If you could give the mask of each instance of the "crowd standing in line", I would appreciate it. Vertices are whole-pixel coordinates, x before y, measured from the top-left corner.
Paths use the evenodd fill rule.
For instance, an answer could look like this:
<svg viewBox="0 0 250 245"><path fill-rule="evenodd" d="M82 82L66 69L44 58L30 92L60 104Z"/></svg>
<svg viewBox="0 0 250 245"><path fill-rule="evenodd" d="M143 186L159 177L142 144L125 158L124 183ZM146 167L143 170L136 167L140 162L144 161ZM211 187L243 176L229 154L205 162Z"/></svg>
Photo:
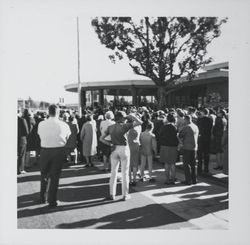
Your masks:
<svg viewBox="0 0 250 245"><path fill-rule="evenodd" d="M41 202L48 201L51 207L57 206L56 196L61 169L71 164L85 163L87 167L94 167L94 156L98 155L99 160L103 161L103 172L111 172L109 185L111 189L107 199L114 200L116 195L117 174L120 165L122 177L122 190L123 200L129 199L129 185L135 186L138 181L156 181L153 176L154 168L154 161L159 160L165 167L165 185L172 185L176 184L176 162L182 158L185 177L182 183L188 185L197 183L197 174L209 173L210 154L216 154L216 165L215 170L223 170L227 175L228 171L228 111L223 108L201 108L197 109L193 107L179 108L168 108L156 111L144 106L137 108L133 106L116 108L88 108L84 110L81 118L74 112L67 110L61 110L52 104L49 108L49 114L42 112L33 113L28 109L24 109L23 114L18 110L18 153L17 174L24 174L31 165L29 157L31 151L36 153L36 161L34 165L38 163L41 169ZM49 190L47 200L44 195L46 188ZM148 179L145 173L146 165L148 169Z"/></svg>

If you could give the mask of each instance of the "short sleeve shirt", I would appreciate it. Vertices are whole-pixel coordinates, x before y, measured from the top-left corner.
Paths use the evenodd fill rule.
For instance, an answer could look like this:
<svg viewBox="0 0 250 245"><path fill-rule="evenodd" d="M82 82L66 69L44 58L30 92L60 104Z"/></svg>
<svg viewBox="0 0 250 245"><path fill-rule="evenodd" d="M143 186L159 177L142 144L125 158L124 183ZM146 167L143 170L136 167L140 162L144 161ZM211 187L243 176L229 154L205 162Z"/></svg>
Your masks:
<svg viewBox="0 0 250 245"><path fill-rule="evenodd" d="M110 135L111 137L112 144L117 145L126 145L128 144L127 133L132 127L133 129L133 123L117 123L113 125L112 125L107 128L106 133Z"/></svg>
<svg viewBox="0 0 250 245"><path fill-rule="evenodd" d="M115 124L115 122L110 120L104 120L106 121L102 121L100 125L101 135L103 136L105 132L109 126ZM111 140L110 135L105 138L105 139L109 141Z"/></svg>
<svg viewBox="0 0 250 245"><path fill-rule="evenodd" d="M64 147L71 133L71 131L67 123L64 122L52 117L48 119L39 123L38 128L38 135L40 136L41 142L41 147L50 148Z"/></svg>

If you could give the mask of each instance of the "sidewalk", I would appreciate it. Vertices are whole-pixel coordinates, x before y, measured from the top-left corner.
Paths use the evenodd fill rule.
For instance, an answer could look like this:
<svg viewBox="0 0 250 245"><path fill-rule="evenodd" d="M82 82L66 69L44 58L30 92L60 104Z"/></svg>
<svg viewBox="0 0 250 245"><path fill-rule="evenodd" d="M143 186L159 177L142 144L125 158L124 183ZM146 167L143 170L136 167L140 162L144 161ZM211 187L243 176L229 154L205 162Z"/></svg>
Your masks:
<svg viewBox="0 0 250 245"><path fill-rule="evenodd" d="M156 178L156 182L138 182L137 186L133 187L130 191L132 198L125 202L121 200L121 183L118 184L117 201L109 201L103 200L108 194L109 187L108 184L110 173L101 172L102 162L95 162L95 167L86 169L84 165L75 165L63 170L58 195L61 205L56 209L50 210L44 205L40 205L33 202L39 197L40 179L40 174L37 167L34 167L31 172L18 176L18 228L77 228L100 229L133 229L137 228L158 229L228 229L228 190L227 185L221 185L222 182L218 175L213 175L209 177L203 176L199 177L199 183L195 185L187 186L178 183L174 186L168 186L164 185L164 171L161 164L157 163L154 164L154 175ZM177 169L177 179L181 181L185 178L180 165Z"/></svg>

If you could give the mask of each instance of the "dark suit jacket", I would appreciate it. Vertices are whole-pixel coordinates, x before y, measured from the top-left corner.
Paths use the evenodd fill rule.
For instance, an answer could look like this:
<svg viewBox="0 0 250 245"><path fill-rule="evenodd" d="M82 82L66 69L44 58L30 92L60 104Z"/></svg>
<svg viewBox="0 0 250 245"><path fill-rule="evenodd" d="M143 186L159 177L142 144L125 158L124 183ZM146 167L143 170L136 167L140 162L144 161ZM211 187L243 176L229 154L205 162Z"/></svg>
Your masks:
<svg viewBox="0 0 250 245"><path fill-rule="evenodd" d="M199 135L201 140L206 141L210 141L211 137L212 129L213 125L213 121L210 117L204 116L205 117L198 118L197 125L199 129Z"/></svg>
<svg viewBox="0 0 250 245"><path fill-rule="evenodd" d="M24 118L18 117L18 145L23 145L27 144L28 127L26 120Z"/></svg>

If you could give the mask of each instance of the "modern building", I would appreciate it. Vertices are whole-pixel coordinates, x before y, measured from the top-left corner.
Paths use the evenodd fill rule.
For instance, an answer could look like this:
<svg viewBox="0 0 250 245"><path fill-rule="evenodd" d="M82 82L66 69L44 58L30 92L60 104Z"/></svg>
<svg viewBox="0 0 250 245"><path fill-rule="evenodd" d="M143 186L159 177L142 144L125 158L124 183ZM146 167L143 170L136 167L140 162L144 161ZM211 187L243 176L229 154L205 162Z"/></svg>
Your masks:
<svg viewBox="0 0 250 245"><path fill-rule="evenodd" d="M198 73L194 80L188 81L186 77L181 78L172 92L168 93L167 98L168 106L177 106L177 107L189 105L195 106L208 105L213 105L211 106L219 105L228 106L228 73L229 65L227 61L219 64L209 65L204 67L203 71ZM157 103L157 87L153 81L149 80L119 80L115 81L85 82L81 83L81 106L101 105L105 106L108 104L129 104L138 106L153 103ZM65 86L65 90L71 92L77 92L78 84L69 84Z"/></svg>

